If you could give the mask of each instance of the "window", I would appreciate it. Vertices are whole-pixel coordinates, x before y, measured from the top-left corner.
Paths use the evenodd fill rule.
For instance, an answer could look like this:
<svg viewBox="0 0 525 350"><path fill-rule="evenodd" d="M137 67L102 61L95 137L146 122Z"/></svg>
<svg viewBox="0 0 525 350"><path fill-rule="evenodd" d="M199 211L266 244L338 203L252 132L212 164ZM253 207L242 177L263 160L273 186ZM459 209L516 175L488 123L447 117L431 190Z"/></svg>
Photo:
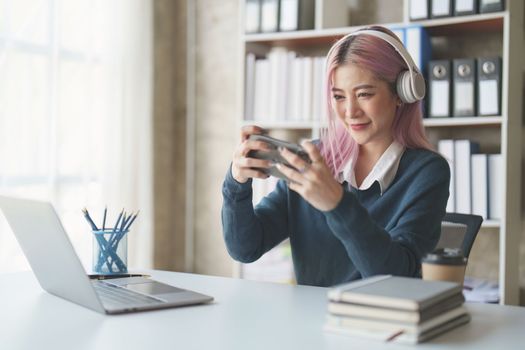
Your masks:
<svg viewBox="0 0 525 350"><path fill-rule="evenodd" d="M141 209L135 228L146 233L136 234L135 244L130 242L130 259L143 267L149 267L151 230L146 227L150 221L151 151L150 121L151 67L151 5L149 0L106 1L101 0L0 0L0 193L50 201L54 204L71 239L85 266L89 267L91 260L91 236L80 210L86 206L97 219L106 204L111 214L109 223L123 207L129 210ZM28 265L5 219L0 217L0 272L28 269Z"/></svg>

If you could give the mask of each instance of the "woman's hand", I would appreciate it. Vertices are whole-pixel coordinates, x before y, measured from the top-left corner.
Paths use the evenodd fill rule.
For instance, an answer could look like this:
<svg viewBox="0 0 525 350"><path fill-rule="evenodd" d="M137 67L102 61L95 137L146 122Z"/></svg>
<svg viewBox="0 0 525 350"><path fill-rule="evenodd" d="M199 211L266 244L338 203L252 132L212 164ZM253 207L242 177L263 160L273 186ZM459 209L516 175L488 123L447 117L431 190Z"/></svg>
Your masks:
<svg viewBox="0 0 525 350"><path fill-rule="evenodd" d="M312 161L311 165L292 152L286 149L280 150L282 156L292 165L299 170L295 170L282 164L277 165L278 169L290 180L288 186L292 190L300 194L306 201L319 210L324 211L329 211L335 208L341 200L344 192L342 186L334 178L316 146L311 143L306 141L301 144L308 154Z"/></svg>
<svg viewBox="0 0 525 350"><path fill-rule="evenodd" d="M271 150L265 142L249 140L249 136L253 134L264 134L265 130L256 126L244 126L241 130L241 142L236 149L233 156L232 169L232 175L237 182L242 183L247 182L249 178L262 178L264 179L270 176L258 170L252 168L268 168L271 166L271 162L267 160L248 158L247 155L251 150Z"/></svg>

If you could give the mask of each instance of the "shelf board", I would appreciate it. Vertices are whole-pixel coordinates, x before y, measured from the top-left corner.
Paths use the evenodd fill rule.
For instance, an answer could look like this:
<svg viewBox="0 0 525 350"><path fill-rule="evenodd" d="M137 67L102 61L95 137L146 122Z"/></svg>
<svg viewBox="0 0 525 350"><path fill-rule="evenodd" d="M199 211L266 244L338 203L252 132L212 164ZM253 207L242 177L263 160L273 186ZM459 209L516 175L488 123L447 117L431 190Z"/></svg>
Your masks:
<svg viewBox="0 0 525 350"><path fill-rule="evenodd" d="M456 117L434 118L424 118L423 123L425 127L440 127L463 126L470 126L493 125L501 125L502 121L502 116L489 117L481 116L475 117Z"/></svg>
<svg viewBox="0 0 525 350"><path fill-rule="evenodd" d="M263 128L270 129L296 130L305 129L303 130L313 129L316 122L310 121L282 121L268 122L252 120L243 120L241 125L255 125L259 126Z"/></svg>
<svg viewBox="0 0 525 350"><path fill-rule="evenodd" d="M413 25L421 25L427 29L431 35L453 35L469 33L503 32L503 21L507 14L506 12L497 12L495 13L481 14L434 19L418 21L380 24L380 25L391 28L396 28ZM271 45L287 45L296 44L305 45L326 44L333 43L336 39L366 26L349 26L349 27L283 32L246 34L242 37L245 43L257 43Z"/></svg>

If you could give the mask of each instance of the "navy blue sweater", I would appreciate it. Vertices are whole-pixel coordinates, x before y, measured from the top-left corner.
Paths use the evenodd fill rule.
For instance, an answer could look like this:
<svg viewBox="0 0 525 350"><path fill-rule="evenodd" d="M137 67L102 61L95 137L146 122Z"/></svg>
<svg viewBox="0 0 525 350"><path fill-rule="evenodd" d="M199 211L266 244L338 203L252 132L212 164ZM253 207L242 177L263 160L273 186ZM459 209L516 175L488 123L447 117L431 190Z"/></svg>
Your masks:
<svg viewBox="0 0 525 350"><path fill-rule="evenodd" d="M378 274L390 274L404 276L419 276L421 257L435 248L440 236L440 229L449 194L450 169L446 160L434 152L418 149L406 149L402 157L394 180L382 195L377 180L368 190L349 189L345 182L343 198L333 210L325 212L315 209L298 194L288 189L285 181L279 181L275 190L267 196L254 208L252 204L252 193L251 180L243 184L236 181L229 170L223 185L223 195L222 220L225 242L229 253L233 259L246 263L255 261L286 238L290 238L294 267L297 283L306 285L329 286Z"/></svg>

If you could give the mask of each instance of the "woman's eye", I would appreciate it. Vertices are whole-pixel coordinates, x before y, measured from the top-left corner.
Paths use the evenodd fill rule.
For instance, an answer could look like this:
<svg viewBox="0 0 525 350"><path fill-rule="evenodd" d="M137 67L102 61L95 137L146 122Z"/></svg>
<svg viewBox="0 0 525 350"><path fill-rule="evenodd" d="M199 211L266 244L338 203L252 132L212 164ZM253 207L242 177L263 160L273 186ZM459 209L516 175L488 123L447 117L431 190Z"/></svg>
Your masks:
<svg viewBox="0 0 525 350"><path fill-rule="evenodd" d="M344 96L340 95L335 95L333 96L334 100L338 101L344 99Z"/></svg>
<svg viewBox="0 0 525 350"><path fill-rule="evenodd" d="M360 98L364 97L364 98L372 96L372 93L362 92L361 92L357 94L357 97Z"/></svg>

